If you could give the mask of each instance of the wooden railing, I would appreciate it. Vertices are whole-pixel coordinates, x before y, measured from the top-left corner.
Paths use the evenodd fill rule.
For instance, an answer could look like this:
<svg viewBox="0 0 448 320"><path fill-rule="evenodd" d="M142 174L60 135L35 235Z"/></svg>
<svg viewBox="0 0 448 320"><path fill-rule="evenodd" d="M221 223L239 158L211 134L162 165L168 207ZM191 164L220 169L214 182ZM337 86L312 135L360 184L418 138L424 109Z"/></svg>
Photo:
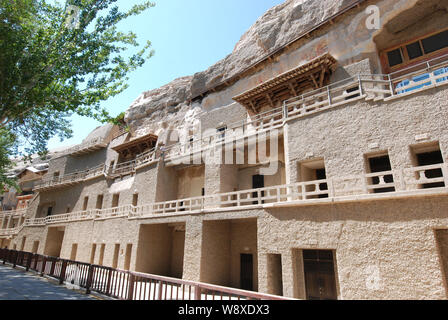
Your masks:
<svg viewBox="0 0 448 320"><path fill-rule="evenodd" d="M86 294L96 292L114 298L124 300L293 300L289 298L254 292L219 286L209 284L129 271L64 259L26 252L6 249L0 249L0 260L3 260L3 264L10 263L13 267L20 266L29 271L33 271L43 276L47 276L59 280L59 284L65 284L69 287L85 289Z"/></svg>

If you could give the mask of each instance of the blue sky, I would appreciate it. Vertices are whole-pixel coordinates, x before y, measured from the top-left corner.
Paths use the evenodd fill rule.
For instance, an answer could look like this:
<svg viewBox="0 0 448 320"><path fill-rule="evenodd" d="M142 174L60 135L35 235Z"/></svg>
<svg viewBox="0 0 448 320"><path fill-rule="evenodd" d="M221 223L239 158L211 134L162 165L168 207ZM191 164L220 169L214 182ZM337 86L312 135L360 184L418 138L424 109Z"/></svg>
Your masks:
<svg viewBox="0 0 448 320"><path fill-rule="evenodd" d="M259 17L272 7L284 2L284 0L154 0L156 6L146 11L139 16L131 18L120 24L120 30L125 31L132 31L136 33L140 44L144 44L147 40L151 40L155 55L143 67L130 74L129 88L117 96L102 104L113 115L117 115L127 109L130 105L142 92L160 87L179 77L190 75L206 69L232 52L235 45L241 37ZM50 140L48 146L50 150L56 148L80 143L91 131L101 124L91 119L72 116L73 138L60 142L58 137ZM124 10L141 1L137 0L118 0L117 5Z"/></svg>

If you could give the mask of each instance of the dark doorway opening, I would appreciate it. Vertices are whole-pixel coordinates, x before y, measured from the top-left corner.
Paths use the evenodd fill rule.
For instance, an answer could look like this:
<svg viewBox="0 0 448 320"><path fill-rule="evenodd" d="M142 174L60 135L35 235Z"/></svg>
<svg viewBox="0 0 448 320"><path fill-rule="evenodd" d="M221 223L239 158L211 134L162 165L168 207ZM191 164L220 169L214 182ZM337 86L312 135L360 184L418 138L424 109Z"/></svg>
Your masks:
<svg viewBox="0 0 448 320"><path fill-rule="evenodd" d="M241 289L246 290L253 291L253 255L251 254L241 254L240 259L240 283Z"/></svg>

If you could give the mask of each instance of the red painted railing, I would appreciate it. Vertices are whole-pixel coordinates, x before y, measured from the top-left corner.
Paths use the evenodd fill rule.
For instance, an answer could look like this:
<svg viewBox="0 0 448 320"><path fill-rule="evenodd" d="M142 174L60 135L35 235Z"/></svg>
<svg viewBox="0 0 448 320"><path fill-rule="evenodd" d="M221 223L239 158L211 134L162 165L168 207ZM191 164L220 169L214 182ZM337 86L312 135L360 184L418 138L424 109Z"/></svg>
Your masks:
<svg viewBox="0 0 448 320"><path fill-rule="evenodd" d="M202 283L160 276L122 270L75 261L26 252L6 249L0 249L0 260L3 260L3 264L10 263L13 267L20 266L28 270L34 271L43 276L45 275L59 280L60 285L64 283L68 286L72 286L85 289L86 295L93 291L114 298L124 300L290 300L289 298Z"/></svg>

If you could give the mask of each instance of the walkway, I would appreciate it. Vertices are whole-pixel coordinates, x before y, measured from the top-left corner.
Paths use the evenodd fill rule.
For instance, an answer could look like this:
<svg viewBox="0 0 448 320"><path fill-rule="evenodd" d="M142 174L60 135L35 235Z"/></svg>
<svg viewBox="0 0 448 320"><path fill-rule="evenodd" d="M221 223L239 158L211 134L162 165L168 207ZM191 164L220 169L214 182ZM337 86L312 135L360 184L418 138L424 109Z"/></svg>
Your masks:
<svg viewBox="0 0 448 320"><path fill-rule="evenodd" d="M14 269L11 267L0 263L0 300L96 300L94 297L80 293L52 283L48 279L20 270Z"/></svg>

